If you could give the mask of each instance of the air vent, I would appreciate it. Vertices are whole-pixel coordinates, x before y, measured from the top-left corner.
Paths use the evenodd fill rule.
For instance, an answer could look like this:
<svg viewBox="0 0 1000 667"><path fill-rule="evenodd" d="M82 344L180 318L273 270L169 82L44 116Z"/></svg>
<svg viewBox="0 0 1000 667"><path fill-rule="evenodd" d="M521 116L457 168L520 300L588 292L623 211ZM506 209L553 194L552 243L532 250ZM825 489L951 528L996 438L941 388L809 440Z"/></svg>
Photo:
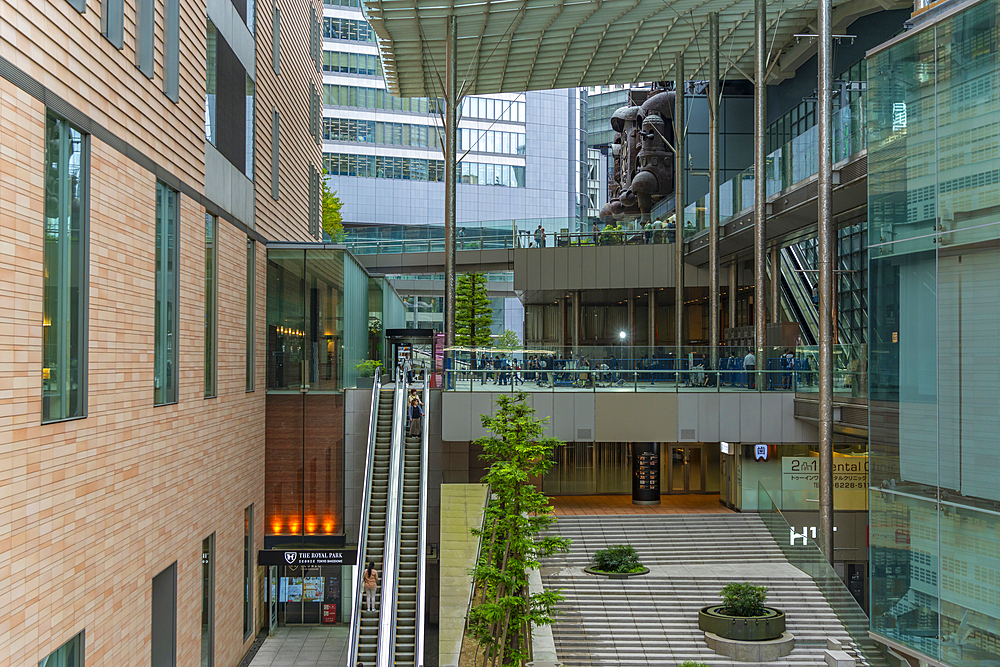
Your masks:
<svg viewBox="0 0 1000 667"><path fill-rule="evenodd" d="M577 428L577 441L588 441L592 439L592 429Z"/></svg>
<svg viewBox="0 0 1000 667"><path fill-rule="evenodd" d="M681 429L680 436L680 440L694 440L696 437L696 431L693 429Z"/></svg>

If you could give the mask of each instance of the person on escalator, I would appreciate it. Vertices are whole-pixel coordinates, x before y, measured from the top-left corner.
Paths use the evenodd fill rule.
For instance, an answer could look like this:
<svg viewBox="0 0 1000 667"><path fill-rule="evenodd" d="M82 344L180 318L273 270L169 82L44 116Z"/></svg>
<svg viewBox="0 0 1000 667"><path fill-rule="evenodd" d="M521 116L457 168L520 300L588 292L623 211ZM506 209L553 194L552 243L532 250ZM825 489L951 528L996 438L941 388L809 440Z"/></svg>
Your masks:
<svg viewBox="0 0 1000 667"><path fill-rule="evenodd" d="M419 437L422 433L423 404L415 390L411 390L409 398L409 413L410 419L409 436L414 437Z"/></svg>
<svg viewBox="0 0 1000 667"><path fill-rule="evenodd" d="M374 561L370 561L362 576L367 609L367 611L375 611L375 598L379 577L377 572L374 568L375 564Z"/></svg>

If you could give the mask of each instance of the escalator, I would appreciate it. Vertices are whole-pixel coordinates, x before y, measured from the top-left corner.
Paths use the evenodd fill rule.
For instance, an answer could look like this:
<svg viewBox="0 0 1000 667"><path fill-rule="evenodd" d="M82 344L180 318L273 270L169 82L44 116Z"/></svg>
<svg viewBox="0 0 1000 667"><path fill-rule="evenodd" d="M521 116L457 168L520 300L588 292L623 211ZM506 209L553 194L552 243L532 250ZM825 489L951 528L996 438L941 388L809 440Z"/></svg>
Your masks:
<svg viewBox="0 0 1000 667"><path fill-rule="evenodd" d="M374 385L369 436L368 469L363 507L367 509L362 518L357 566L359 577L363 568L373 561L377 572L384 572L384 557L393 425L393 407L395 391L394 386L381 387L377 377ZM361 662L367 665L377 665L379 611L369 612L363 610L362 585L358 583L355 597L352 621L350 646L353 654L350 664Z"/></svg>
<svg viewBox="0 0 1000 667"><path fill-rule="evenodd" d="M790 246L780 249L782 254L780 284L787 321L798 322L804 345L815 345L819 337L819 325L817 308L812 301L812 294L816 284L816 274L809 271L797 247Z"/></svg>
<svg viewBox="0 0 1000 667"><path fill-rule="evenodd" d="M422 428L422 437L406 437L405 432L408 388L404 378L399 378L394 386L380 387L377 380L374 388L369 437L368 464L359 545L355 604L351 628L349 664L363 663L375 667L420 667L422 663L424 629L427 471L427 427ZM381 577L378 612L363 612L361 573L368 561L374 561ZM423 389L423 402L427 405L429 390L425 381Z"/></svg>

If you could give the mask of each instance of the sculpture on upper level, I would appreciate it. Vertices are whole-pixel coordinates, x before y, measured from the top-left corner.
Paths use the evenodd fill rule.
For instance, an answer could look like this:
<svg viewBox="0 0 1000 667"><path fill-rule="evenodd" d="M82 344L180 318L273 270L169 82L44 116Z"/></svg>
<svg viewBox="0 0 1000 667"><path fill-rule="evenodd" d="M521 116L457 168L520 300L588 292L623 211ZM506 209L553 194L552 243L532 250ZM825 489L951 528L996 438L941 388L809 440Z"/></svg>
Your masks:
<svg viewBox="0 0 1000 667"><path fill-rule="evenodd" d="M609 202L601 209L601 219L605 222L633 218L648 220L654 203L674 192L674 163L672 118L675 97L673 91L660 90L651 93L641 106L623 106L612 115L611 123L616 132L613 147L614 166L612 180L609 184Z"/></svg>

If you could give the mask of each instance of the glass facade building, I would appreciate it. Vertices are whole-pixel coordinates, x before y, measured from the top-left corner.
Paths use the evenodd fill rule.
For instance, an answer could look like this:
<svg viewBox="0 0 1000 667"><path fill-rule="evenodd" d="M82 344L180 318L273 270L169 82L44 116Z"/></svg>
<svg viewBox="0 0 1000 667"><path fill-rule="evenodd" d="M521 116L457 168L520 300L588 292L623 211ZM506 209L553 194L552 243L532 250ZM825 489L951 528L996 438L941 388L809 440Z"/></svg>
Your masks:
<svg viewBox="0 0 1000 667"><path fill-rule="evenodd" d="M999 664L1000 658L1000 488L995 481L1000 459L996 436L1000 426L1000 341L996 297L1000 283L1000 115L1000 2L989 0L944 13L881 47L868 60L869 165L870 387L870 494L871 630L898 648L947 665L970 667Z"/></svg>

